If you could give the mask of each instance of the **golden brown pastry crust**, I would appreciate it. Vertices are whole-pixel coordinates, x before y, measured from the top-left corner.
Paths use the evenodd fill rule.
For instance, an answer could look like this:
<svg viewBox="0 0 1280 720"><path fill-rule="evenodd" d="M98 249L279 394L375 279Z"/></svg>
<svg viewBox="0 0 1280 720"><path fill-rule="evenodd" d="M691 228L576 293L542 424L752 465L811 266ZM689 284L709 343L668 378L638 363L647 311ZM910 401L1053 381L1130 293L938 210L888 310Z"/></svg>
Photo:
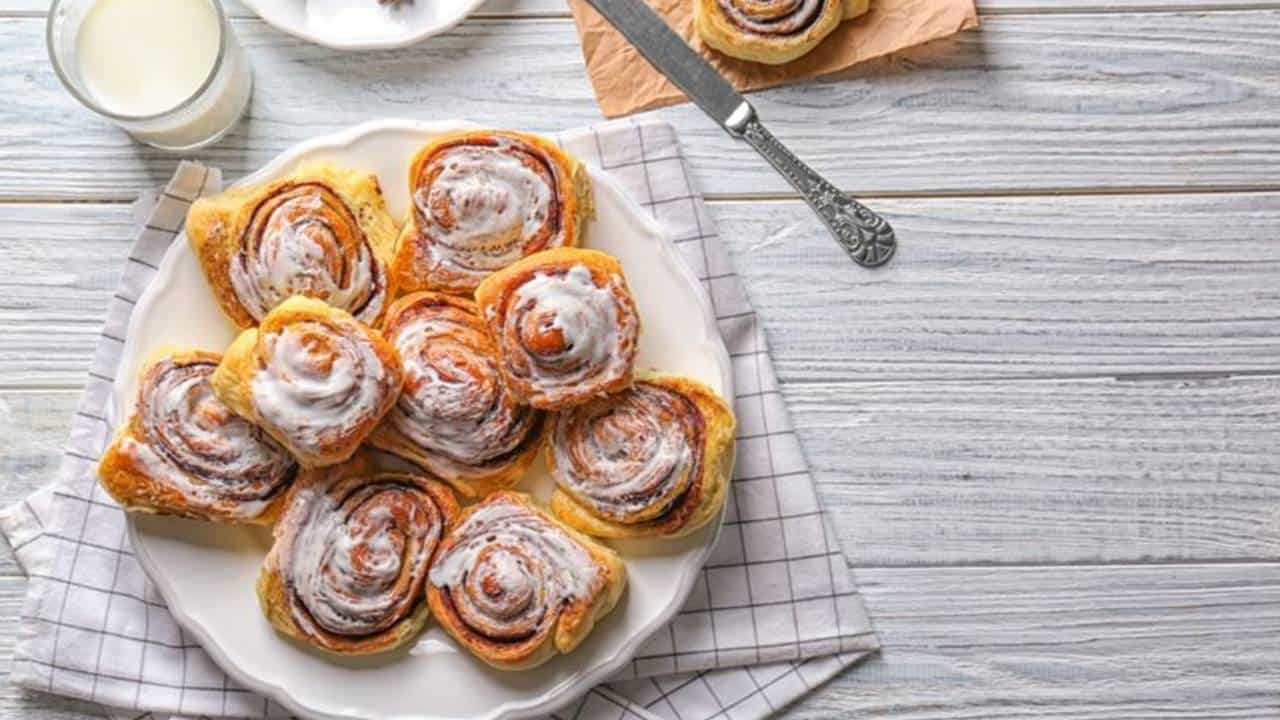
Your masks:
<svg viewBox="0 0 1280 720"><path fill-rule="evenodd" d="M690 378L667 373L641 373L631 389L557 415L550 430L546 458L557 485L550 502L551 511L565 523L591 535L608 538L681 537L696 531L716 517L724 504L732 473L736 421L728 405L712 389ZM592 451L591 442L603 438L610 446ZM682 462L679 455L687 450L690 455ZM629 480L633 484L624 489L618 485ZM644 441L627 444L627 438Z"/></svg>
<svg viewBox="0 0 1280 720"><path fill-rule="evenodd" d="M784 64L807 54L832 32L853 8L847 7L844 0L695 0L694 25L700 36L707 45L729 56L767 64Z"/></svg>
<svg viewBox="0 0 1280 720"><path fill-rule="evenodd" d="M426 593L433 617L464 647L490 666L504 670L521 670L536 667L560 653L570 653L616 605L626 587L626 567L616 553L555 520L524 494L501 490L465 510L439 550ZM541 578L568 576L574 576L568 583L582 582L584 592L573 592L560 597L555 585L536 589L524 583ZM483 592L487 604L511 613L502 617L489 616L468 601L468 591ZM545 562L570 563L581 559L584 572L546 573ZM455 570L465 577L462 588L448 582ZM535 542L529 539L542 533L553 540ZM456 561L461 569L450 567ZM474 587L465 584L474 579Z"/></svg>
<svg viewBox="0 0 1280 720"><path fill-rule="evenodd" d="M500 353L500 367L513 394L537 408L557 411L578 405L591 399L629 386L636 356L641 322L619 260L596 250L561 248L532 255L488 277L476 291L476 301Z"/></svg>
<svg viewBox="0 0 1280 720"><path fill-rule="evenodd" d="M209 379L222 356L198 350L178 350L158 357L143 368L134 409L127 422L120 426L97 468L101 486L128 511L167 514L228 523L270 523L277 517L284 495L298 468L284 448L239 417L214 397Z"/></svg>
<svg viewBox="0 0 1280 720"><path fill-rule="evenodd" d="M858 17L866 13L869 9L869 0L845 0L844 7L844 12L843 19L848 20Z"/></svg>
<svg viewBox="0 0 1280 720"><path fill-rule="evenodd" d="M420 149L411 163L408 180L413 207L399 237L391 270L401 291L433 290L469 296L485 276L518 259L549 248L579 246L586 222L595 212L587 167L549 140L530 134L504 130L470 130L443 135ZM540 182L549 200L544 207L519 191ZM540 216L543 220L529 233L523 223L528 215ZM509 181L512 172L520 172L528 183ZM504 164L500 157L516 161ZM495 228L494 221L507 223Z"/></svg>
<svg viewBox="0 0 1280 720"><path fill-rule="evenodd" d="M273 307L294 294L314 297L346 310L368 325L377 323L394 294L388 270L397 235L396 224L389 214L376 175L317 161L305 165L281 180L232 190L196 201L189 211L186 226L188 238L222 310L240 330L256 325ZM306 236L312 244L299 253L295 237ZM316 248L323 249L323 257L316 254Z"/></svg>
<svg viewBox="0 0 1280 720"><path fill-rule="evenodd" d="M429 612L423 592L430 563L441 540L461 511L448 486L423 476L381 472L367 453L361 453L345 464L304 472L287 496L285 513L274 530L275 542L263 565L256 587L263 613L277 630L301 642L340 655L363 655L394 649L415 638L428 622ZM352 608L342 605L352 594L370 593L369 580L383 570L378 562L387 560L369 538L369 525L385 521L377 530L391 534L389 542L403 550L393 578L379 577L378 596L357 598L364 605L378 607L377 617L352 617ZM332 583L352 578L322 571L315 563L329 561L349 547L344 560L362 568L360 582L334 588ZM340 622L351 627L332 627Z"/></svg>
<svg viewBox="0 0 1280 720"><path fill-rule="evenodd" d="M403 297L392 305L382 326L383 336L398 349L407 377L399 399L368 439L369 444L419 465L450 484L465 497L481 497L495 490L513 486L522 478L540 449L545 423L544 413L524 405L508 390L498 366L497 350L473 301L437 292L420 292Z"/></svg>
<svg viewBox="0 0 1280 720"><path fill-rule="evenodd" d="M259 327L243 331L229 347L211 380L216 393L233 411L255 423L288 449L304 468L332 465L349 459L397 399L404 378L398 353L379 333L355 320L350 314L313 299L295 296L278 306L266 316ZM327 384L324 393L316 389Z"/></svg>

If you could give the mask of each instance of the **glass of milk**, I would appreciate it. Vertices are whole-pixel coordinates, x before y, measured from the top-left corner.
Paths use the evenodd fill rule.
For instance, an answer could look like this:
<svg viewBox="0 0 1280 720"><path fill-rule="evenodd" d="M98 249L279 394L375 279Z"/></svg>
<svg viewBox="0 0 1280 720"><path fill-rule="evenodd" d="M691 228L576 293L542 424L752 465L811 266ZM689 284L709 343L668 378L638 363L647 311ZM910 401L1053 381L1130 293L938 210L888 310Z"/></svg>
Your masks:
<svg viewBox="0 0 1280 720"><path fill-rule="evenodd" d="M53 0L48 20L47 40L51 61L62 83L79 102L123 128L138 141L170 151L194 150L217 141L235 125L247 108L252 90L252 72L218 0Z"/></svg>

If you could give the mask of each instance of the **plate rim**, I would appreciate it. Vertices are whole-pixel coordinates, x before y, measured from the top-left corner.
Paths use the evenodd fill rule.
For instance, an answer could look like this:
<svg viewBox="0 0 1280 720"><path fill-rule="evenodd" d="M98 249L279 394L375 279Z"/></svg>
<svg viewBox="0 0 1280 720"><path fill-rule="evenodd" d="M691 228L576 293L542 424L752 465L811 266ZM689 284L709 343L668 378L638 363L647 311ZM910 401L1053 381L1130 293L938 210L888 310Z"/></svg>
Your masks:
<svg viewBox="0 0 1280 720"><path fill-rule="evenodd" d="M712 526L710 537L691 562L685 564L671 602L648 623L628 637L607 660L576 671L551 688L530 699L504 702L485 714L472 716L472 720L515 720L553 713L607 680L634 658L641 645L672 621L691 595L698 577L710 557L722 532L726 508L722 506ZM360 720L360 716L326 711L307 705L283 686L246 673L224 653L221 646L176 600L176 591L167 575L160 571L140 535L135 513L126 513L126 532L138 562L157 589L171 615L186 632L191 633L220 668L244 687L265 695L299 716L329 720ZM661 252L693 291L702 311L705 334L720 367L725 398L733 397L732 361L720 332L711 301L697 275L679 253L667 232L606 170L586 162L594 188L604 187L616 196L629 211L632 220L639 222L658 239ZM385 119L364 122L344 130L302 141L282 151L257 170L228 185L226 189L256 183L270 175L279 174L312 153L328 148L347 146L377 132L417 132L436 133L484 127L466 120L432 121ZM187 247L184 229L165 253L151 282L140 297L129 321L125 337L127 343L134 337L135 327L158 295L157 279L166 280L177 261L179 243ZM126 405L122 390L127 373L121 372L113 384L107 408L115 414L114 422L124 419ZM439 720L443 717L425 713L406 716L381 716L380 720ZM122 347L121 366L137 358L138 350Z"/></svg>
<svg viewBox="0 0 1280 720"><path fill-rule="evenodd" d="M355 52L366 51L399 49L411 46L429 38L452 30L477 11L487 0L468 0L457 16L442 24L430 26L403 36L392 36L381 39L349 40L333 39L307 31L305 27L282 22L278 16L262 10L260 5L269 4L273 0L239 0L242 4L252 11L257 17L272 27L281 32L311 43L334 50Z"/></svg>

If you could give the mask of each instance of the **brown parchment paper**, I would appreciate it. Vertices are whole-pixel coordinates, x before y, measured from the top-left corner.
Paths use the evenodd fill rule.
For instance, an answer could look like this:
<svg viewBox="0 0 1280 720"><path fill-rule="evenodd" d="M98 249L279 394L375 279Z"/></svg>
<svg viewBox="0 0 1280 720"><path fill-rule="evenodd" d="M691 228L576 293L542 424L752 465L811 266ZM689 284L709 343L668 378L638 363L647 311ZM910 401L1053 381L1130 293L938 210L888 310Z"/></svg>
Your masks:
<svg viewBox="0 0 1280 720"><path fill-rule="evenodd" d="M703 45L693 27L693 0L642 0L648 2L672 28L722 72L739 90L755 90L796 82L842 71L856 64L935 39L939 39L978 25L974 0L871 0L868 13L843 23L812 52L786 65L774 66L729 58ZM588 73L604 115L610 118L687 101L686 97L644 59L619 33L584 0L568 0L578 28Z"/></svg>

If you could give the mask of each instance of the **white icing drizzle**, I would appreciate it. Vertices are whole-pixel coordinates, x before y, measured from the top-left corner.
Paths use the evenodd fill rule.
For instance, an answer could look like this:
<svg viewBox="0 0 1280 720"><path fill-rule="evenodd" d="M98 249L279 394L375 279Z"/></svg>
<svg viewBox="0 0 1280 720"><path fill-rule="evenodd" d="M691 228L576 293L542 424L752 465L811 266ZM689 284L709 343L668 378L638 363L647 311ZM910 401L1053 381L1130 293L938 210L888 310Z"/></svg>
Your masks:
<svg viewBox="0 0 1280 720"><path fill-rule="evenodd" d="M429 581L434 586L447 589L459 616L469 627L484 636L501 640L516 640L538 635L556 622L561 604L591 599L604 579L595 559L585 547L542 515L518 502L501 498L477 506L464 523L450 532L430 572Z"/></svg>
<svg viewBox="0 0 1280 720"><path fill-rule="evenodd" d="M409 615L421 601L429 562L442 535L446 518L432 496L405 476L383 475L338 482L326 481L303 486L292 496L290 508L277 531L277 537L289 538L279 552L280 571L290 591L291 614L296 624L311 637L321 637L325 632L351 639L382 632Z"/></svg>
<svg viewBox="0 0 1280 720"><path fill-rule="evenodd" d="M386 420L430 457L429 469L442 476L456 478L479 475L491 461L500 462L517 451L539 426L539 413L518 403L508 392L497 367L492 348L477 317L450 306L421 306L407 309L412 317L391 329L389 339L395 344L405 366L405 389Z"/></svg>
<svg viewBox="0 0 1280 720"><path fill-rule="evenodd" d="M637 522L658 518L692 485L699 467L701 431L694 405L678 393L643 382L632 388L557 416L552 442L556 481L562 488L605 517L624 522Z"/></svg>
<svg viewBox="0 0 1280 720"><path fill-rule="evenodd" d="M550 395L581 392L584 385L608 382L630 372L633 353L623 349L634 348L639 326L633 307L622 303L618 297L628 294L619 277L611 276L606 287L597 286L589 268L579 262L565 271L539 271L516 289L503 322L502 337L507 344L508 362L515 375L525 378L541 392ZM560 341L545 343L549 337Z"/></svg>
<svg viewBox="0 0 1280 720"><path fill-rule="evenodd" d="M763 35L791 35L800 33L812 26L825 4L836 0L719 0L719 5L727 17L736 25L747 32Z"/></svg>
<svg viewBox="0 0 1280 720"><path fill-rule="evenodd" d="M564 245L565 224L557 208L560 180L555 163L534 146L514 138L495 136L493 145L463 144L442 150L430 160L422 176L432 178L415 190L414 197L429 275L439 274L451 285L474 287L486 276L535 251Z"/></svg>
<svg viewBox="0 0 1280 720"><path fill-rule="evenodd" d="M240 250L230 259L229 274L237 299L256 321L261 321L269 311L291 296L306 295L348 311L362 321L371 321L379 315L386 300L385 271L373 252L356 218L339 197L321 184L302 184L265 201L256 211L241 240Z"/></svg>
<svg viewBox="0 0 1280 720"><path fill-rule="evenodd" d="M335 328L319 320L293 323L273 333L264 333L259 340L260 367L251 380L251 391L255 408L267 424L290 440L291 444L304 451L318 454L335 436L340 437L375 413L395 384L368 336L359 327Z"/></svg>
<svg viewBox="0 0 1280 720"><path fill-rule="evenodd" d="M119 448L150 477L179 492L194 510L211 510L232 519L250 519L259 516L292 479L296 466L287 452L258 429L236 415L215 397L209 379L217 364L213 360L182 364L168 359L153 367L145 376L140 390L138 410L142 437L124 436Z"/></svg>

